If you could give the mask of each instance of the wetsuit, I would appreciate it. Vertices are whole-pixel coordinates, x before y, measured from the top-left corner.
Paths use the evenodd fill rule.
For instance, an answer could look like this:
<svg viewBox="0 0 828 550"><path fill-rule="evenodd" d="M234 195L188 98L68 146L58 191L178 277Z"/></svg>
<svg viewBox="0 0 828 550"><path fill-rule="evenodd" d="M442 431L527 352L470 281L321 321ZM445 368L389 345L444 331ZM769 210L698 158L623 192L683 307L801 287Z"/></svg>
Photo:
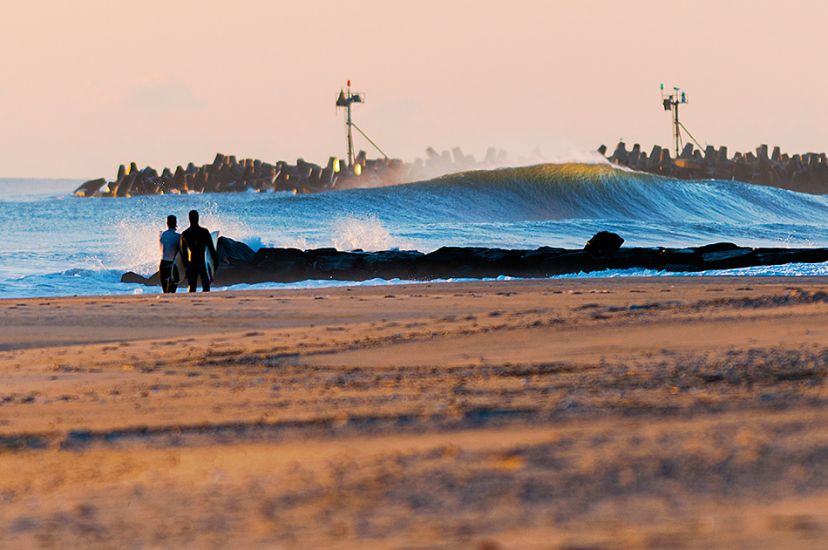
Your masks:
<svg viewBox="0 0 828 550"><path fill-rule="evenodd" d="M203 292L209 292L211 283L207 271L204 251L206 247L211 255L215 264L217 264L217 254L209 230L199 226L191 226L182 233L180 241L182 254L186 268L189 292L195 292L199 276L201 279Z"/></svg>
<svg viewBox="0 0 828 550"><path fill-rule="evenodd" d="M173 279L172 272L175 256L180 250L180 234L172 229L168 229L160 234L159 242L162 252L162 257L159 267L159 275L163 293L176 293L178 281Z"/></svg>

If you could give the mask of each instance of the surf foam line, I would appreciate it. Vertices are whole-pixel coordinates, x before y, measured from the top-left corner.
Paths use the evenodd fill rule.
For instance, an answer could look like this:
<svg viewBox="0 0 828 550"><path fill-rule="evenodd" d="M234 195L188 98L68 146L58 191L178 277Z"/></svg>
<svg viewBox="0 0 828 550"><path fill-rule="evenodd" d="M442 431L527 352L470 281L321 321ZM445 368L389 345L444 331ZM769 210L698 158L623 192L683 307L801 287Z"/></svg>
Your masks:
<svg viewBox="0 0 828 550"><path fill-rule="evenodd" d="M37 298L78 295L87 296L161 294L161 287L148 287L119 282L120 272L113 270L73 270L64 272L30 276L0 283L0 299ZM793 263L784 265L691 272L681 272L647 269L610 269L591 272L582 272L549 276L542 280L575 279L599 279L665 277L799 277L828 276L828 263ZM244 283L214 288L213 291L222 292L257 290L288 290L435 284L511 281L516 280L540 280L535 278L500 275L495 277L459 277L428 280L406 279L385 279L377 278L361 281L348 281L320 279L283 283L268 282L248 284ZM77 285L67 284L67 279Z"/></svg>

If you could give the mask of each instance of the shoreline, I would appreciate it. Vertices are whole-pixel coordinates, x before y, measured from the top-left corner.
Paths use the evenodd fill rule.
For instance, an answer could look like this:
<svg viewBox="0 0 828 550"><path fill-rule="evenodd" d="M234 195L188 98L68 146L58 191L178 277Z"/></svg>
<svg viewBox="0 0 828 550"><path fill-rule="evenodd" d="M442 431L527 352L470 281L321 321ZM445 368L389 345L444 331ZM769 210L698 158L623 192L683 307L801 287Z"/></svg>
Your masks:
<svg viewBox="0 0 828 550"><path fill-rule="evenodd" d="M336 285L304 288L277 287L236 289L219 287L208 293L198 292L191 294L181 289L176 293L15 297L0 297L0 313L8 322L4 332L0 332L0 351L18 348L12 343L31 340L43 342L44 334L52 327L79 335L72 341L77 344L105 342L95 337L109 332L113 333L110 339L129 341L136 338L122 335L122 331L132 328L132 335L146 334L148 338L161 338L163 330L173 329L178 336L191 334L181 325L189 314L198 314L196 309L209 300L230 300L241 304L254 300L274 300L281 305L292 299L303 301L324 299L326 294L350 298L359 294L391 296L390 291L409 294L428 289L430 293L443 294L470 288L525 287L531 288L548 287L552 293L558 286L577 293L579 287L641 285L645 286L682 285L704 286L709 285L777 286L782 285L828 285L828 276L785 276L677 275L643 276L485 279L414 281L363 284L351 281L331 281ZM131 323L119 325L111 323L112 318L120 318L121 313L104 314L102 309L125 308L128 315L141 314L141 306L165 308L162 315L153 315L153 319L160 320L158 327L131 327ZM250 319L241 309L233 312L233 322L243 321L245 327L256 329L274 322L281 327L301 326L303 316L295 319L274 315L260 320ZM72 326L68 317L79 313L74 309L59 316L52 310L72 307L80 310L82 315L93 315L100 324L96 326ZM50 310L52 314L44 318L40 312ZM211 322L206 326L215 328L219 323ZM17 326L15 316L24 321ZM56 334L54 341L62 341ZM352 311L347 316L358 315ZM23 309L33 305L35 309Z"/></svg>
<svg viewBox="0 0 828 550"><path fill-rule="evenodd" d="M271 282L255 283L241 283L229 286L214 286L210 293L283 292L320 291L331 289L388 287L393 288L410 285L436 285L523 282L553 283L563 281L619 280L645 280L686 279L690 281L694 280L743 278L749 280L773 281L777 280L806 281L828 279L828 274L804 274L758 273L754 274L736 273L729 273L725 270L716 269L708 272L668 272L664 271L652 273L647 270L636 272L629 270L618 271L612 270L575 274L554 275L547 277L516 277L508 276L477 278L465 278L461 277L429 280L373 279L359 280L314 279L282 283ZM165 296L160 290L160 286L136 285L132 283L121 283L135 285L118 293L98 294L68 294L0 296L0 303L4 301L100 298L125 298ZM784 264L758 267L783 267L789 265L822 265L822 262L811 264ZM180 285L175 295L188 294L186 284L182 289ZM734 268L734 271L751 268ZM198 294L203 293L199 285Z"/></svg>
<svg viewBox="0 0 828 550"><path fill-rule="evenodd" d="M310 547L469 546L519 547L612 545L633 546L815 546L828 530L828 458L822 442L828 437L828 278L661 277L473 282L293 290L228 291L184 297L159 295L0 300L4 329L0 334L0 469L16 475L0 477L0 541L10 546L45 545L50 541L79 546L147 543L153 539L180 546Z"/></svg>

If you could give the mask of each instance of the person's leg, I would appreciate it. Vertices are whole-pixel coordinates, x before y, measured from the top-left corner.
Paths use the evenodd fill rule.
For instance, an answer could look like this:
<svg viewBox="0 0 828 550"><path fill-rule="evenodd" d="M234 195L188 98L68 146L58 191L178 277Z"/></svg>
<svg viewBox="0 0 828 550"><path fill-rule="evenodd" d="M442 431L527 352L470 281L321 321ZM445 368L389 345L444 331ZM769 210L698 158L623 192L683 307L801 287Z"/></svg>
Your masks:
<svg viewBox="0 0 828 550"><path fill-rule="evenodd" d="M163 260L159 263L159 275L162 291L164 293L168 293L169 285L171 281L171 264Z"/></svg>
<svg viewBox="0 0 828 550"><path fill-rule="evenodd" d="M210 280L208 274L206 265L201 268L200 274L202 282L202 288L204 292L210 292Z"/></svg>
<svg viewBox="0 0 828 550"><path fill-rule="evenodd" d="M188 285L188 291L192 293L196 292L199 272L197 269L188 269L187 273Z"/></svg>

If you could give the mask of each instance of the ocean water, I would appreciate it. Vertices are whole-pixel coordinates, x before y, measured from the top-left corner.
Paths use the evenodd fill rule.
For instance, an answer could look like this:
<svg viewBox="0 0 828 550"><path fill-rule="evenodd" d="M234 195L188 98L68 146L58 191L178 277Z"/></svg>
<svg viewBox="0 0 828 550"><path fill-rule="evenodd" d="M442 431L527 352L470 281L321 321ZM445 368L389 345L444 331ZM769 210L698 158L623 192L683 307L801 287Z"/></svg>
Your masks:
<svg viewBox="0 0 828 550"><path fill-rule="evenodd" d="M446 245L527 248L543 246L580 247L598 230L616 231L627 240L625 246L693 246L728 240L744 246L802 247L828 246L828 198L727 181L682 181L626 171L599 164L548 164L536 166L463 173L406 185L302 195L271 193L200 194L120 198L75 198L71 193L80 180L0 180L0 298L32 296L118 294L158 291L118 282L123 271L131 270L148 275L156 270L159 253L157 239L167 214L177 214L183 230L189 209L199 209L204 226L257 248L264 246L309 248L333 246L342 250L418 249L426 252ZM724 272L751 275L828 275L826 264L798 264ZM577 276L661 275L665 273L629 270ZM281 286L289 287L343 284L326 281L312 281Z"/></svg>

